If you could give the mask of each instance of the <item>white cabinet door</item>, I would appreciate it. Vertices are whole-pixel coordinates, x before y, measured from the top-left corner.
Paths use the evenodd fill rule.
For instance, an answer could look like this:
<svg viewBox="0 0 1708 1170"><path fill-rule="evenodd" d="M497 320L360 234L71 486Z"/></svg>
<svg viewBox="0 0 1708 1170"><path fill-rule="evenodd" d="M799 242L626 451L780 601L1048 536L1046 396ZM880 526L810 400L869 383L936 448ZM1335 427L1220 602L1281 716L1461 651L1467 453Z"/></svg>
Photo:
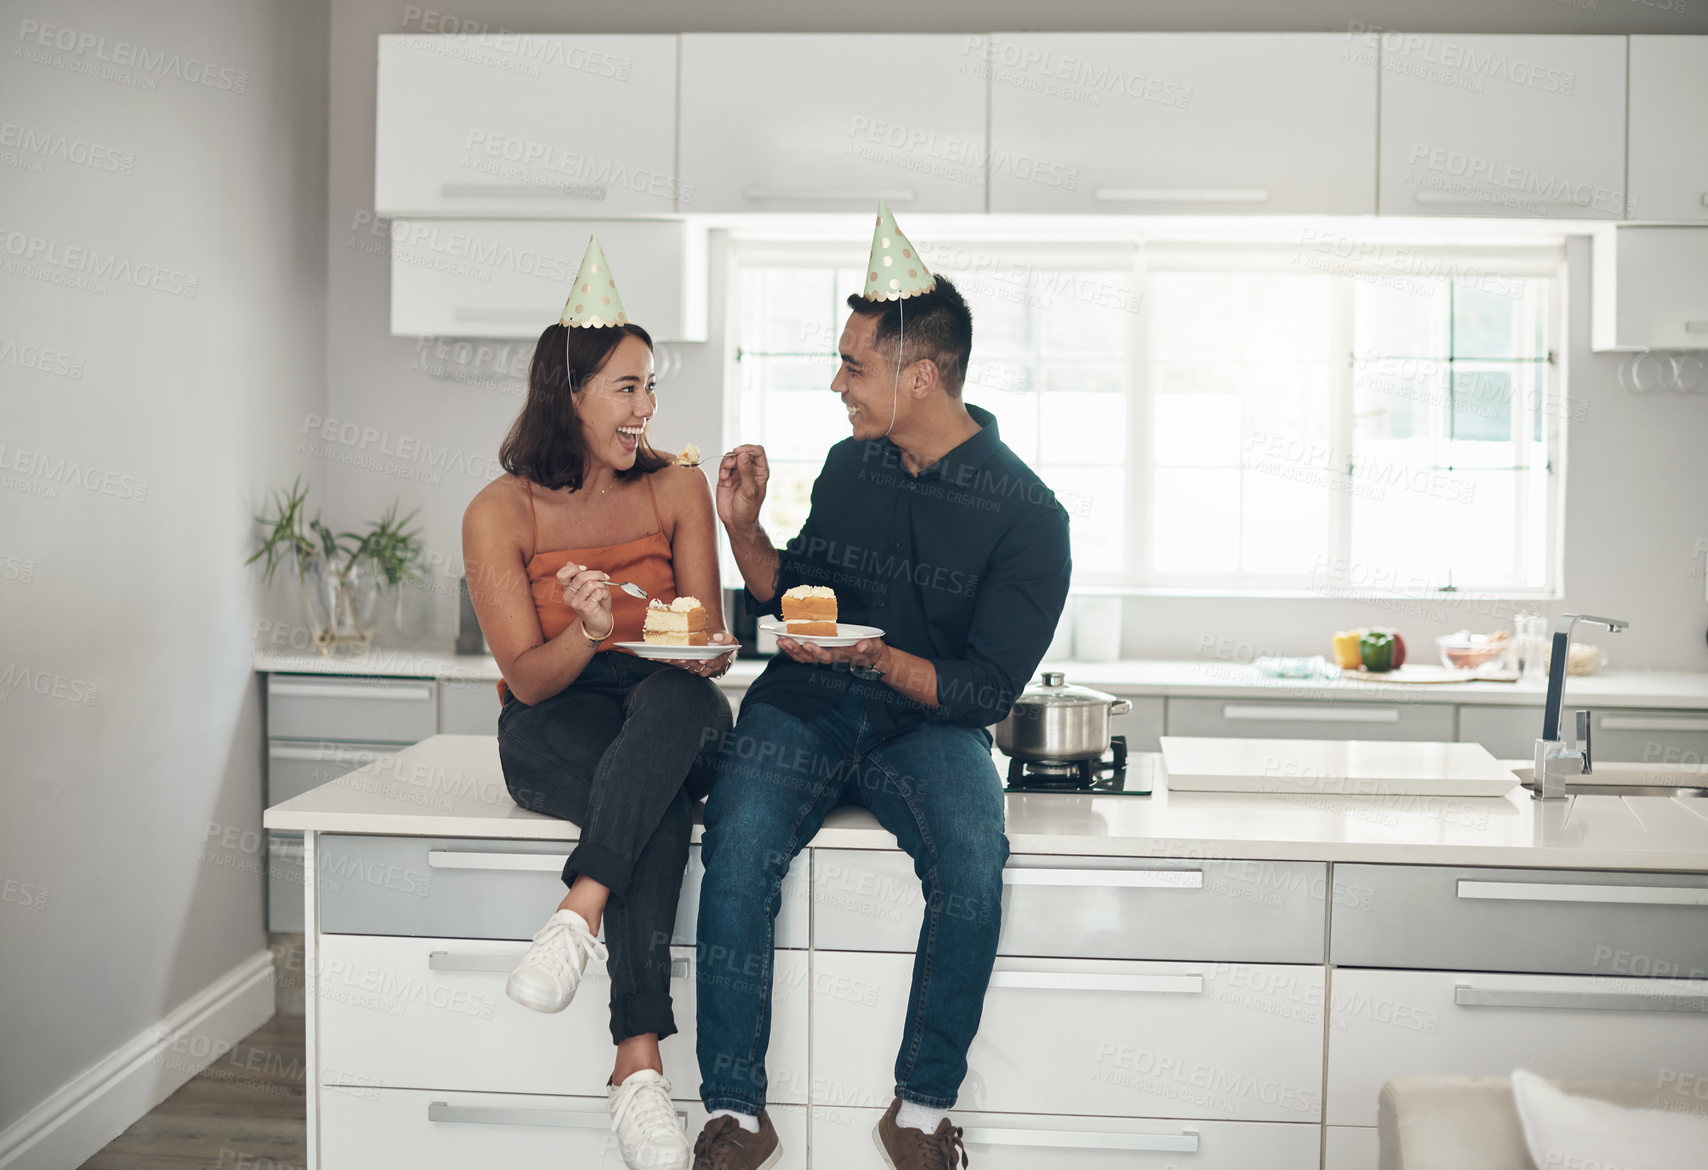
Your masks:
<svg viewBox="0 0 1708 1170"><path fill-rule="evenodd" d="M1381 37L1380 212L1386 215L1621 219L1624 213L1626 39L1622 36L1450 34L1386 33Z"/></svg>
<svg viewBox="0 0 1708 1170"><path fill-rule="evenodd" d="M322 1082L391 1088L456 1089L495 1092L602 1095L615 1053L609 1030L610 980L603 962L590 961L574 1001L562 1013L540 1013L513 1003L505 993L505 982L528 944L498 940L322 935L316 991L320 1022L318 1060ZM770 1098L780 1103L806 1103L808 989L806 952L776 951L772 1014ZM692 948L673 948L671 992L678 1033L660 1043L674 1097L696 1100L700 1081L695 1051L697 997Z"/></svg>
<svg viewBox="0 0 1708 1170"><path fill-rule="evenodd" d="M474 1167L559 1167L571 1170L626 1170L613 1136L606 1098L353 1088L321 1089L319 1097L319 1167L331 1170L347 1167L406 1167L410 1170L469 1170ZM804 1170L808 1164L806 1110L802 1106L766 1106L783 1146L776 1170ZM706 1122L707 1114L697 1101L678 1104L679 1116L692 1142Z"/></svg>
<svg viewBox="0 0 1708 1170"><path fill-rule="evenodd" d="M1132 1117L1080 1117L1011 1113L978 1113L952 1109L951 1121L964 1129L963 1143L977 1170L1254 1170L1317 1170L1319 1163L1319 1126L1307 1124L1186 1120L1177 1121ZM829 1170L877 1166L871 1134L883 1110L879 1108L816 1107L811 1110L814 1167Z"/></svg>
<svg viewBox="0 0 1708 1170"><path fill-rule="evenodd" d="M677 38L668 35L538 36L505 33L485 35L388 35L379 37L374 209L380 216L555 216L656 214L677 211L674 171Z"/></svg>
<svg viewBox="0 0 1708 1170"><path fill-rule="evenodd" d="M1376 127L1376 56L1370 39L1336 34L1113 34L1047 33L995 35L975 55L991 84L991 212L1254 213L1370 214L1375 211Z"/></svg>
<svg viewBox="0 0 1708 1170"><path fill-rule="evenodd" d="M1141 1116L1313 1123L1319 1120L1322 1076L1324 967L998 958L958 1101L962 1109L1108 1117ZM910 990L913 955L814 951L812 996L813 1090L833 1093L829 1101L814 1095L812 1104L844 1104L838 1088L892 1084Z"/></svg>
<svg viewBox="0 0 1708 1170"><path fill-rule="evenodd" d="M1701 981L1356 969L1339 968L1333 973L1325 1118L1332 1125L1375 1127L1381 1086L1396 1077L1426 1074L1503 1076L1520 1066L1547 1077L1593 1080L1654 1080L1659 1069L1697 1077L1708 1073L1708 998Z"/></svg>
<svg viewBox="0 0 1708 1170"><path fill-rule="evenodd" d="M681 37L681 167L684 209L702 212L757 211L873 211L882 199L905 217L906 211L981 212L985 209L986 95L964 36L864 34L706 34Z"/></svg>
<svg viewBox="0 0 1708 1170"><path fill-rule="evenodd" d="M1629 124L1630 219L1708 222L1708 36L1630 36Z"/></svg>
<svg viewBox="0 0 1708 1170"><path fill-rule="evenodd" d="M1597 229L1592 247L1592 348L1596 350L1708 349L1708 226L1647 227L1622 225ZM1678 384L1679 375L1633 365L1629 376L1644 389Z"/></svg>
<svg viewBox="0 0 1708 1170"><path fill-rule="evenodd" d="M656 340L704 340L706 325L705 231L681 221L395 220L387 226L392 274L391 332L399 336L537 338L543 329L559 320L591 234L598 235L630 320L646 328Z"/></svg>

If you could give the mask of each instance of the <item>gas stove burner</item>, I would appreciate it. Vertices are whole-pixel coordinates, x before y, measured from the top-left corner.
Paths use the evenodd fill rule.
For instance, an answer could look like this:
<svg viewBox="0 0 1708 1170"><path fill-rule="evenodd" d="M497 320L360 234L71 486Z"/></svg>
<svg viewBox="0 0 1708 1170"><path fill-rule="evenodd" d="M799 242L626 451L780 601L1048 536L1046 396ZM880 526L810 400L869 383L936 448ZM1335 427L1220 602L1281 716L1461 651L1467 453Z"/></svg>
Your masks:
<svg viewBox="0 0 1708 1170"><path fill-rule="evenodd" d="M1136 788L1127 788L1126 754L1124 737L1116 736L1111 741L1113 759L1029 760L1009 758L1006 791L1018 792L1149 795L1148 783Z"/></svg>

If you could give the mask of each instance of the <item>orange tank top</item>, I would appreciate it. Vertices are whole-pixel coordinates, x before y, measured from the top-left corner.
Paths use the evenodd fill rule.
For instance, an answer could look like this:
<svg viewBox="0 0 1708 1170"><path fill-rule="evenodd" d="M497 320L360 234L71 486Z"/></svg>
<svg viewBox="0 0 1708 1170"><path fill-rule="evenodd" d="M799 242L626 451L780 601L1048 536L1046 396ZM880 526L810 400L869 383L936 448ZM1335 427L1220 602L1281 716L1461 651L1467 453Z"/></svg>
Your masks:
<svg viewBox="0 0 1708 1170"><path fill-rule="evenodd" d="M545 639L554 639L577 620L577 613L565 603L555 574L569 561L599 569L615 581L632 581L653 597L668 603L677 597L671 545L664 531L651 474L645 477L659 531L652 534L610 546L560 549L534 553L527 565L538 620ZM614 631L605 644L627 641L640 641L647 603L617 589L611 590ZM533 535L532 548L538 544L537 515L534 508L531 481L523 480L528 489ZM501 704L509 691L502 678L496 685ZM613 652L633 653L613 647Z"/></svg>

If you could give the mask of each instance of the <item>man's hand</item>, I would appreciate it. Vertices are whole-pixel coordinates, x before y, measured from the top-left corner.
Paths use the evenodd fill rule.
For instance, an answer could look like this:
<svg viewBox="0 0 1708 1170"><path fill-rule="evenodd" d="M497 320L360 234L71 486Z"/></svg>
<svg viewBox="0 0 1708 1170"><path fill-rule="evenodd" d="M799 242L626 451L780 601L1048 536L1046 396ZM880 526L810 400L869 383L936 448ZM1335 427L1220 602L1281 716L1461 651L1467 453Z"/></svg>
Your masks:
<svg viewBox="0 0 1708 1170"><path fill-rule="evenodd" d="M724 455L719 465L716 492L716 510L721 522L731 533L744 533L757 526L769 475L768 463L762 445L743 444Z"/></svg>
<svg viewBox="0 0 1708 1170"><path fill-rule="evenodd" d="M890 648L880 639L863 639L849 646L825 647L812 642L799 640L785 636L778 636L777 647L796 662L822 665L841 662L863 669L881 664Z"/></svg>

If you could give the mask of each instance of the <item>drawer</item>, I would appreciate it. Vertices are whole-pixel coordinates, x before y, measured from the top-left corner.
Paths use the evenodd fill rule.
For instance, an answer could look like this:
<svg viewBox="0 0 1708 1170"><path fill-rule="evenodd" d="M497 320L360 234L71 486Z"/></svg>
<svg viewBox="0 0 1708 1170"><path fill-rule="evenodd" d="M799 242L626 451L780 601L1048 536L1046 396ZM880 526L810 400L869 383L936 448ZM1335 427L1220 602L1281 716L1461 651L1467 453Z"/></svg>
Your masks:
<svg viewBox="0 0 1708 1170"><path fill-rule="evenodd" d="M1167 733L1172 736L1256 738L1339 739L1449 742L1454 740L1454 708L1447 704L1260 700L1232 699L1169 698L1167 702Z"/></svg>
<svg viewBox="0 0 1708 1170"><path fill-rule="evenodd" d="M496 735L501 703L494 680L440 679L438 683L440 708L437 731L443 734L465 734Z"/></svg>
<svg viewBox="0 0 1708 1170"><path fill-rule="evenodd" d="M267 835L267 884L266 929L270 932L301 933L305 930L304 867L302 833L271 831Z"/></svg>
<svg viewBox="0 0 1708 1170"><path fill-rule="evenodd" d="M1708 875L1428 866L1337 864L1334 869L1335 905L1331 927L1330 958L1338 966L1652 976L1683 975L1700 978L1708 968Z"/></svg>
<svg viewBox="0 0 1708 1170"><path fill-rule="evenodd" d="M1381 1085L1397 1077L1421 1074L1504 1076L1519 1066L1547 1077L1608 1081L1628 1079L1653 1082L1658 1068L1695 1076L1708 1075L1708 991L1700 980L1668 980L1450 972L1337 970L1332 974L1326 1118L1330 1125L1376 1126Z"/></svg>
<svg viewBox="0 0 1708 1170"><path fill-rule="evenodd" d="M357 743L338 741L307 742L287 740L269 740L266 785L268 807L277 804L344 776L378 759L395 754L400 746L392 743Z"/></svg>
<svg viewBox="0 0 1708 1170"><path fill-rule="evenodd" d="M1708 760L1708 711L1691 710L1605 709L1592 713L1592 751L1594 759L1611 762L1674 763L1700 765ZM1572 709L1569 682L1566 697L1568 711Z"/></svg>
<svg viewBox="0 0 1708 1170"><path fill-rule="evenodd" d="M1307 1123L1319 1120L1322 1079L1324 968L1316 967L998 958L958 1103L962 1109L1071 1115L1179 1117ZM845 1086L891 1085L910 989L912 955L814 952L812 1022L815 1093ZM814 1096L814 1104L840 1104Z"/></svg>
<svg viewBox="0 0 1708 1170"><path fill-rule="evenodd" d="M1094 958L1208 960L1278 963L1323 963L1324 956L1326 865L1314 862L1145 859L1012 855L1005 868L1000 955ZM902 852L814 849L813 946L822 949L914 952L923 915L923 894L909 857Z"/></svg>
<svg viewBox="0 0 1708 1170"><path fill-rule="evenodd" d="M317 844L321 931L329 933L530 940L563 898L562 869L573 843L555 842L320 834ZM807 944L807 879L803 853L785 880L776 936L778 948L804 948ZM692 846L679 902L673 944L693 946L702 868L698 843Z"/></svg>
<svg viewBox="0 0 1708 1170"><path fill-rule="evenodd" d="M320 1167L407 1167L411 1170L467 1170L476 1166L561 1167L577 1170L626 1170L611 1132L605 1095L581 1097L322 1087L319 1093ZM767 1106L784 1150L777 1170L806 1170L807 1130L805 1107ZM704 1125L707 1115L697 1102L680 1104L679 1111L692 1139Z"/></svg>
<svg viewBox="0 0 1708 1170"><path fill-rule="evenodd" d="M590 961L574 1001L562 1013L539 1013L512 1002L505 994L506 980L528 945L522 942L340 936L324 936L318 965L319 1065L347 1082L384 1087L602 1096L615 1053L609 1031L610 982L603 962ZM778 951L774 986L771 1062L785 1069L807 1068L807 955L800 951ZM693 948L674 948L671 993L679 1033L660 1043L674 1096L697 1101L700 1081L695 1054L696 991ZM806 1103L804 1076L772 1084L771 1097L780 1102Z"/></svg>
<svg viewBox="0 0 1708 1170"><path fill-rule="evenodd" d="M434 679L268 674L267 734L271 738L386 742L404 745L416 743L437 733L437 683Z"/></svg>
<svg viewBox="0 0 1708 1170"><path fill-rule="evenodd" d="M1533 757L1535 740L1541 735L1544 708L1539 704L1533 707L1493 706L1463 706L1459 707L1458 741L1479 743L1498 759L1529 759ZM1596 744L1598 757L1600 744Z"/></svg>
<svg viewBox="0 0 1708 1170"><path fill-rule="evenodd" d="M1125 736L1129 752L1160 752L1160 737L1165 733L1166 704L1162 697L1132 697L1128 699L1132 710L1125 714L1110 716L1110 734Z"/></svg>
<svg viewBox="0 0 1708 1170"><path fill-rule="evenodd" d="M1374 1128L1329 1125L1324 1127L1322 1170L1378 1170L1380 1149L1379 1131Z"/></svg>
<svg viewBox="0 0 1708 1170"><path fill-rule="evenodd" d="M1031 1114L967 1112L956 1108L951 1122L964 1128L964 1144L976 1170L1253 1170L1317 1170L1319 1138L1316 1125L1253 1122L1177 1121L1121 1117L1074 1117ZM872 1132L884 1109L814 1107L812 1113L814 1167L829 1170L875 1166Z"/></svg>

